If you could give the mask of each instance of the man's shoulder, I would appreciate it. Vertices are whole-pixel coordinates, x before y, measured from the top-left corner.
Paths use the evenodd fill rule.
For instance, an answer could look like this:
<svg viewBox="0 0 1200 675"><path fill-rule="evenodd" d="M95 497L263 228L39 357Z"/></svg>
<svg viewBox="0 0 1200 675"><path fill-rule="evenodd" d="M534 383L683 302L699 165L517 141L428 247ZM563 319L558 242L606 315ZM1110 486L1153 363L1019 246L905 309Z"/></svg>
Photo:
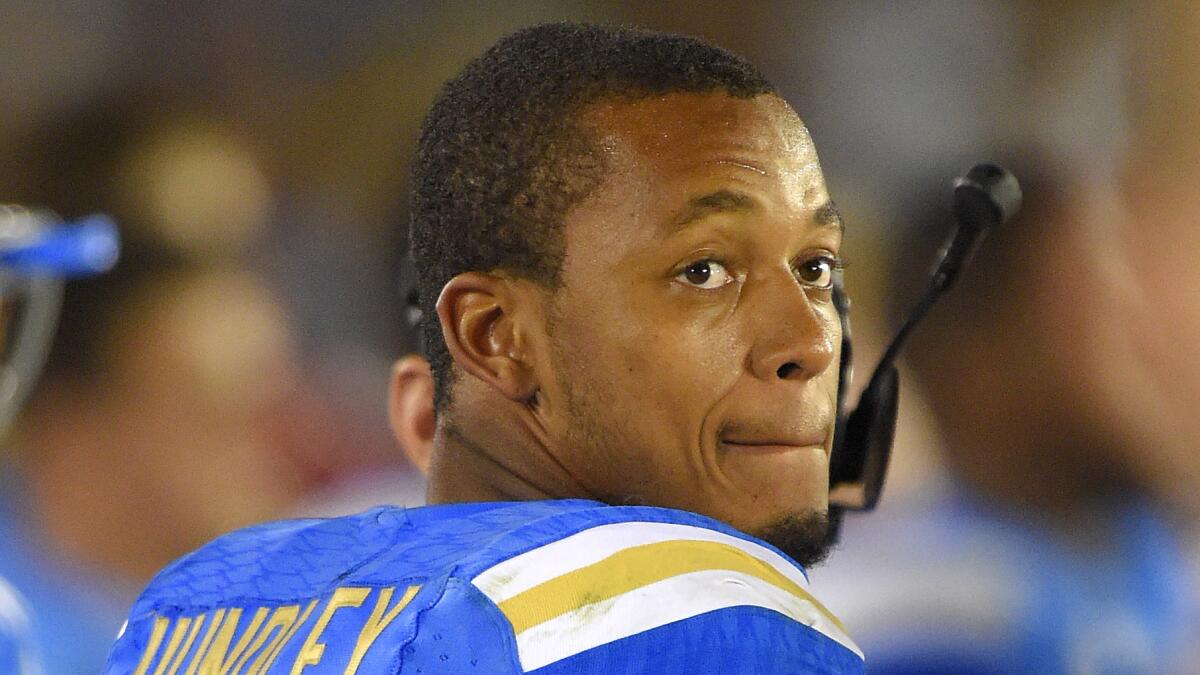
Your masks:
<svg viewBox="0 0 1200 675"><path fill-rule="evenodd" d="M861 659L861 654L840 623L811 593L806 575L798 565L771 546L719 522L694 513L651 507L607 507L564 514L556 518L543 536L530 536L528 529L515 533L517 541L497 540L494 553L469 572L471 584L497 607L510 625L522 668L528 672L552 664L610 658L605 647L619 643L621 660L640 649L651 659L676 649L691 650L698 643L724 633L730 644L740 640L743 648L762 637L762 653L778 653L784 635L801 626L807 654L826 649L837 658ZM740 658L738 649L725 650L731 658ZM742 672L776 672L751 668Z"/></svg>
<svg viewBox="0 0 1200 675"><path fill-rule="evenodd" d="M693 513L656 507L616 507L585 500L549 500L545 501L456 504L417 508L377 507L358 514L334 518L295 519L254 525L222 536L165 567L143 593L142 600L158 606L210 606L234 601L265 600L284 601L306 596L315 589L331 588L350 577L372 585L444 575L470 579L493 579L502 573L495 570L519 569L528 574L554 560L560 570L567 561L586 560L600 552L639 547L642 556L656 556L666 549L649 545L690 538L735 541L754 548L790 574L803 580L803 572L776 552L721 523Z"/></svg>
<svg viewBox="0 0 1200 675"><path fill-rule="evenodd" d="M617 507L576 500L517 503L454 505L413 509L379 508L341 519L288 521L249 528L221 538L166 568L150 585L131 613L128 629L114 649L109 672L174 663L263 673L300 664L336 666L350 672L394 672L414 666L425 672L467 672L467 665L489 664L490 672L557 672L602 672L620 662L664 663L717 651L739 660L755 649L770 655L792 640L791 652L824 663L860 663L861 656L840 625L810 593L803 570L766 544L701 515L653 507ZM742 672L777 672L751 668Z"/></svg>

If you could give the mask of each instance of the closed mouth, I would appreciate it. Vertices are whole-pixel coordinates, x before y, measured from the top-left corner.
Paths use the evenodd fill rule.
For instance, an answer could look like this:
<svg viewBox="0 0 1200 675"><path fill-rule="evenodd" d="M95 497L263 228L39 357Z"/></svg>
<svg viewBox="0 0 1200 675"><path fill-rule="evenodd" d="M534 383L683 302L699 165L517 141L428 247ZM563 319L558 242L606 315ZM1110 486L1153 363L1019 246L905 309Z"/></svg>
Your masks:
<svg viewBox="0 0 1200 675"><path fill-rule="evenodd" d="M769 441L746 441L721 439L720 444L727 449L739 452L765 454L789 452L804 449L823 448L823 441L819 442Z"/></svg>

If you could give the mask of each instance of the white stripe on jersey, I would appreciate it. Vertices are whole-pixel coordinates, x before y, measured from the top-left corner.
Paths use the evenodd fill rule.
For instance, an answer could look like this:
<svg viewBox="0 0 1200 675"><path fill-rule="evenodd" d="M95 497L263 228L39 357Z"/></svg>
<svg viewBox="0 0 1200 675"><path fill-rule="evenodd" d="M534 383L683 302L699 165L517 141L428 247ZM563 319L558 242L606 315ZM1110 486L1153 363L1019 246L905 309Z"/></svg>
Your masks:
<svg viewBox="0 0 1200 675"><path fill-rule="evenodd" d="M471 582L503 611L516 630L518 655L523 668L529 671L615 640L718 609L737 606L756 606L774 610L817 630L862 657L862 653L832 616L809 593L809 583L798 567L774 551L762 545L702 527L670 523L624 522L593 527L521 554L491 567L474 578ZM646 582L614 596L600 598L581 606L547 607L537 600L530 606L530 595L541 595L552 606L564 585L579 593L576 581L586 585L597 581L596 570L589 567L632 554L645 554L648 548L682 552L685 542L705 542L699 551L701 570L666 566L671 576ZM703 547L714 545L711 568L705 568L710 558ZM744 555L739 563L728 558Z"/></svg>
<svg viewBox="0 0 1200 675"><path fill-rule="evenodd" d="M720 609L738 606L755 606L777 611L819 631L862 656L862 652L847 635L825 617L814 605L754 576L723 570L707 570L677 576L639 588L611 599L590 605L525 630L516 637L521 667L530 671L599 646L677 621Z"/></svg>
<svg viewBox="0 0 1200 675"><path fill-rule="evenodd" d="M772 550L758 544L714 530L689 525L648 522L622 522L593 527L511 558L492 567L475 577L472 583L494 602L498 604L551 579L598 562L622 550L641 545L671 540L688 540L707 541L731 545L768 564L802 588L809 589L809 583L799 568Z"/></svg>

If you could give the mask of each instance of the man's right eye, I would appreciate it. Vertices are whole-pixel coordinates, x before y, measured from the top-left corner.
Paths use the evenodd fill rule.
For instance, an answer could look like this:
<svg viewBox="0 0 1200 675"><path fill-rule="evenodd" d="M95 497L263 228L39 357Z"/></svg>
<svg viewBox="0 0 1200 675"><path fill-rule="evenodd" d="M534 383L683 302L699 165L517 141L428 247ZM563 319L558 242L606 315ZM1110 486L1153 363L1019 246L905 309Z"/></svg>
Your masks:
<svg viewBox="0 0 1200 675"><path fill-rule="evenodd" d="M702 260L690 264L681 272L677 275L676 279L691 286L706 290L716 289L734 281L733 277L723 264L712 260Z"/></svg>

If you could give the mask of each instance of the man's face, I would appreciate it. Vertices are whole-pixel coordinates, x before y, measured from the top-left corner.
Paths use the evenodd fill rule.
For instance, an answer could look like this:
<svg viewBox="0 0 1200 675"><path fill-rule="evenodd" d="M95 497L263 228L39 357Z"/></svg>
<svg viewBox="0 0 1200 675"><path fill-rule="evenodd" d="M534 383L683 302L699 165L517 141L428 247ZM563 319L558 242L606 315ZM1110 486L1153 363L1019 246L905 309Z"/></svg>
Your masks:
<svg viewBox="0 0 1200 675"><path fill-rule="evenodd" d="M812 516L827 509L828 467L837 397L840 324L831 299L832 276L841 243L841 222L831 202L808 131L790 108L774 95L743 100L715 94L681 94L595 105L583 117L606 155L609 171L600 187L566 215L563 284L548 301L551 382L543 382L541 396L550 410L552 447L562 465L593 493L610 502L660 505L703 513L758 534L784 518Z"/></svg>

